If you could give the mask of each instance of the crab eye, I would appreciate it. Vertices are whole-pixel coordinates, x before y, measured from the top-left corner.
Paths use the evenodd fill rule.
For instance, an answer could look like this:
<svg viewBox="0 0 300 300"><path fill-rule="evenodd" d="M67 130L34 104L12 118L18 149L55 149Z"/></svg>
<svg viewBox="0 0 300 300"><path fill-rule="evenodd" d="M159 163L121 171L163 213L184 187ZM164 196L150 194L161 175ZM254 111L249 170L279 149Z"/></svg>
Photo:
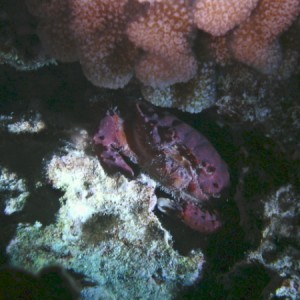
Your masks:
<svg viewBox="0 0 300 300"><path fill-rule="evenodd" d="M214 168L216 167L210 166L207 168L207 172L210 173L214 173L216 169Z"/></svg>
<svg viewBox="0 0 300 300"><path fill-rule="evenodd" d="M218 187L219 189L219 187L218 183L214 182L213 185L213 187L217 189Z"/></svg>

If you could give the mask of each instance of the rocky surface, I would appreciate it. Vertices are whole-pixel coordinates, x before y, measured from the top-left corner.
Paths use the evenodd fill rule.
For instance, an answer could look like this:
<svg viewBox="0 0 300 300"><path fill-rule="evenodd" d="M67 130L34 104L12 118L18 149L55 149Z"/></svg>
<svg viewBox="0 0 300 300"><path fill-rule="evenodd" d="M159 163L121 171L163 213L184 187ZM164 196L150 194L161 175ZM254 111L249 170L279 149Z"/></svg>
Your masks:
<svg viewBox="0 0 300 300"><path fill-rule="evenodd" d="M140 298L149 299L153 298L164 299L172 299L179 287L192 285L199 278L204 260L201 251L195 251L188 257L181 256L173 248L170 234L163 228L155 215L149 209L150 202L155 201L154 186L128 180L122 176L111 178L106 176L97 159L77 150L70 150L63 155L52 157L46 168L47 177L53 187L64 191L64 195L60 199L61 205L54 224L44 226L39 221L32 224L19 224L14 238L8 246L7 251L13 265L25 267L27 270L36 271L50 264L59 264L80 274L92 282L93 287L87 287L82 290L83 299Z"/></svg>

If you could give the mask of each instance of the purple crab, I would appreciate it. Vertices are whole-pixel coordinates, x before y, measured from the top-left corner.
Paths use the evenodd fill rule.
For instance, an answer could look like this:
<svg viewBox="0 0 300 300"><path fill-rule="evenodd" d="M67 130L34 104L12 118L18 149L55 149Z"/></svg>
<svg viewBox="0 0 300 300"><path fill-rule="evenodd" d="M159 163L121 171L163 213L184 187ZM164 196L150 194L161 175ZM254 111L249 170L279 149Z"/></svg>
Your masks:
<svg viewBox="0 0 300 300"><path fill-rule="evenodd" d="M227 166L210 142L199 132L170 113L166 111L143 102L136 102L133 108L129 106L130 113L126 112L126 118L122 118L121 114L116 109L108 110L105 116L101 121L98 131L93 138L96 146L96 151L99 159L106 169L113 171L119 171L132 178L135 174L133 166L138 165L140 169L158 182L162 190L172 196L173 200L159 197L157 205L160 210L164 212L175 210L185 224L191 228L203 233L212 233L221 227L222 223L218 212L212 209L207 209L208 200L219 197L220 193L229 185L229 174Z"/></svg>

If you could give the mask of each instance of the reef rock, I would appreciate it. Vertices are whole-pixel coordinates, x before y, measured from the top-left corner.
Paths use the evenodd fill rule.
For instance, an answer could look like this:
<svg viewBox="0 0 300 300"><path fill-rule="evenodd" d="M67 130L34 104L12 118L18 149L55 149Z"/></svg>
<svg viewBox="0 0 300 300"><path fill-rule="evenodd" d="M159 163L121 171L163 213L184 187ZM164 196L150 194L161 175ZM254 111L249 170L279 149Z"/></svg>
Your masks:
<svg viewBox="0 0 300 300"><path fill-rule="evenodd" d="M265 201L264 216L265 227L262 232L262 237L260 245L256 250L249 253L248 259L252 262L256 261L264 265L264 266L277 272L282 280L281 285L273 292L273 296L282 297L285 299L299 299L300 293L300 281L298 276L300 269L299 259L300 253L299 249L300 233L299 219L300 215L300 203L299 194L293 185L287 185L281 187Z"/></svg>
<svg viewBox="0 0 300 300"><path fill-rule="evenodd" d="M1 206L4 205L4 214L9 215L21 211L23 208L29 195L29 192L27 187L26 182L23 178L19 178L16 173L10 172L5 168L0 166L0 195L4 202L5 203L0 203Z"/></svg>
<svg viewBox="0 0 300 300"><path fill-rule="evenodd" d="M56 222L47 226L37 222L33 225L27 224L19 224L16 235L7 248L7 252L10 257L12 265L24 267L28 270L36 272L45 266L55 263L82 275L93 284L82 289L82 298L87 299L172 299L180 287L191 285L196 282L200 275L204 261L202 253L194 250L188 257L181 256L172 247L172 241L170 235L162 226L150 208L156 198L154 192L155 184L144 176L138 181L128 181L122 174L111 178L105 174L96 157L87 155L82 151L74 149L68 149L66 154L52 156L46 167L47 178L56 189L60 189L65 194L60 198L61 206L58 212Z"/></svg>

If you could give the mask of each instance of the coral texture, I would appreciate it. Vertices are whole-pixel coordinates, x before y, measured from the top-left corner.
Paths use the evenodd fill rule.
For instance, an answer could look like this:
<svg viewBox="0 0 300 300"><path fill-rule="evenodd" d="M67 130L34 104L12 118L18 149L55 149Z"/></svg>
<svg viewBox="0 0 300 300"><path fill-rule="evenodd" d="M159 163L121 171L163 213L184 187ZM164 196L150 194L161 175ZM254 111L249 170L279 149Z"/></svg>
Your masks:
<svg viewBox="0 0 300 300"><path fill-rule="evenodd" d="M192 35L193 26L191 13L189 9L188 1L180 0L178 1L170 0L158 1L151 3L148 11L136 21L130 24L128 28L128 34L130 39L140 48L146 51L146 52L136 66L136 75L144 84L161 88L179 82L185 82L195 76L197 69L197 63L192 53L190 42Z"/></svg>
<svg viewBox="0 0 300 300"><path fill-rule="evenodd" d="M278 68L281 61L281 50L277 37L288 28L299 14L300 10L300 0L288 0L284 1L280 0L261 0L254 12L246 22L240 25L238 29L234 31L230 45L232 51L235 58L244 63L256 68L265 73L272 73Z"/></svg>
<svg viewBox="0 0 300 300"><path fill-rule="evenodd" d="M112 88L117 88L122 87L129 82L133 74L132 64L136 54L134 46L129 42L125 34L126 23L128 23L129 13L126 9L128 0L122 0L115 1L107 0L97 0L89 1L75 0L69 2L72 19L70 27L75 39L78 50L79 59L83 67L85 75L89 79L96 85Z"/></svg>
<svg viewBox="0 0 300 300"><path fill-rule="evenodd" d="M258 0L238 0L240 1L232 0L199 0L195 2L194 17L197 27L215 36L223 35L250 16L252 10L256 7Z"/></svg>
<svg viewBox="0 0 300 300"><path fill-rule="evenodd" d="M234 66L228 73L226 72L219 77L217 87L220 92L217 99L216 104L218 108L218 113L228 118L237 120L239 124L250 124L254 127L259 127L264 133L283 147L284 151L294 158L299 157L300 142L300 108L299 101L293 97L299 93L299 88L297 84L295 85L289 81L279 81L273 78L265 78L263 79L246 67ZM297 62L294 61L293 67L297 67Z"/></svg>
<svg viewBox="0 0 300 300"><path fill-rule="evenodd" d="M31 13L41 19L38 30L41 39L51 55L53 55L56 59L67 62L79 60L82 65L84 73L89 80L96 85L111 88L120 88L127 84L133 74L132 63L133 59L136 55L134 48L125 35L125 30L129 15L126 10L127 0L117 1L111 1L95 0L87 2L79 0L69 1L45 1L27 0Z"/></svg>
<svg viewBox="0 0 300 300"><path fill-rule="evenodd" d="M64 62L72 62L78 59L77 49L73 34L70 28L70 22L71 18L70 13L70 9L67 1L62 2L58 0L48 1L28 0L27 3L29 10L34 16L38 16L41 20L37 30L40 38L47 52L55 58Z"/></svg>
<svg viewBox="0 0 300 300"><path fill-rule="evenodd" d="M24 179L19 179L17 174L8 171L7 169L0 166L0 195L1 199L0 206L5 205L4 212L7 216L8 215L21 211L25 205L26 201L29 196L29 194L26 182Z"/></svg>
<svg viewBox="0 0 300 300"><path fill-rule="evenodd" d="M38 32L46 50L55 58L62 61L79 61L87 78L95 85L114 89L123 87L128 83L134 74L143 84L157 88L163 88L179 82L186 82L195 77L197 73L198 62L193 52L196 28L209 32L213 36L226 36L219 45L219 53L229 52L232 57L265 73L273 73L281 62L281 54L278 36L290 26L299 13L300 7L299 0L254 0L248 1L224 0L220 1L212 0L199 0L195 2L183 0L122 0L118 1L100 0L82 1L84 0L48 1L27 0L29 11L39 19Z"/></svg>
<svg viewBox="0 0 300 300"><path fill-rule="evenodd" d="M197 75L186 83L178 83L168 87L161 89L148 86L143 86L141 90L144 98L151 103L157 106L164 107L171 107L191 113L198 113L214 105L216 96L216 79L215 64L211 62L207 63L199 64L198 72Z"/></svg>
<svg viewBox="0 0 300 300"><path fill-rule="evenodd" d="M299 275L300 266L299 261L299 257L300 253L299 248L300 229L299 224L300 209L299 194L294 186L290 185L286 185L281 187L274 193L269 196L265 203L264 216L266 225L263 231L261 243L257 249L249 253L249 260L252 261L256 260L271 269L275 270L284 280L281 286L277 288L274 293L276 297L281 297L287 299L298 299L300 295L299 284L300 284Z"/></svg>
<svg viewBox="0 0 300 300"><path fill-rule="evenodd" d="M60 200L61 205L55 222L46 226L38 222L32 225L19 224L15 238L11 242L7 249L12 265L21 266L31 271L36 272L46 265L53 264L59 264L80 274L92 283L82 289L81 295L83 299L174 299L179 287L193 284L200 274L204 260L201 251L195 251L188 256L181 256L172 247L169 233L163 229L157 218L149 209L149 202L154 195L155 186L151 186L135 181L129 181L123 176L107 177L96 158L87 155L82 151L65 149L67 153L61 156L53 156L46 168L48 178L54 187L61 190L64 194Z"/></svg>

